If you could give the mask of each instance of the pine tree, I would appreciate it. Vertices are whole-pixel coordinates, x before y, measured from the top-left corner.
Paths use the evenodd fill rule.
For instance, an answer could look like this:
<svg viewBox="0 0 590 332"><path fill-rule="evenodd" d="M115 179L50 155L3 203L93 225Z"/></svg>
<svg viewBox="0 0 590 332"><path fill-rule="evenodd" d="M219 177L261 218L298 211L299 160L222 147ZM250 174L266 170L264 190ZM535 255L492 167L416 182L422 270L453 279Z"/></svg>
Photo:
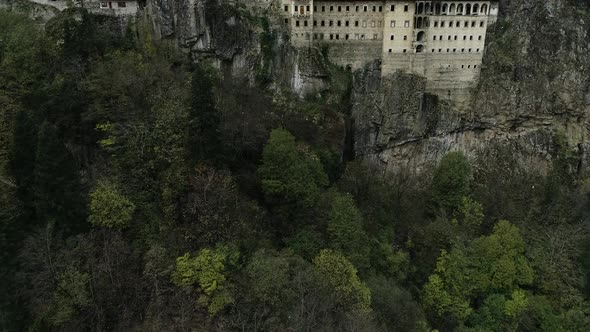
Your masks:
<svg viewBox="0 0 590 332"><path fill-rule="evenodd" d="M216 162L221 154L221 145L219 133L219 128L221 120L218 110L216 109L213 91L213 84L210 75L198 64L192 76L192 85L191 89L192 95L188 137L187 151L189 160L193 162L201 161Z"/></svg>
<svg viewBox="0 0 590 332"><path fill-rule="evenodd" d="M51 221L69 231L81 231L87 226L84 215L84 207L82 190L79 177L78 168L72 156L58 136L56 128L46 121L41 125L38 136L36 160L34 174L34 194L37 219L42 223Z"/></svg>

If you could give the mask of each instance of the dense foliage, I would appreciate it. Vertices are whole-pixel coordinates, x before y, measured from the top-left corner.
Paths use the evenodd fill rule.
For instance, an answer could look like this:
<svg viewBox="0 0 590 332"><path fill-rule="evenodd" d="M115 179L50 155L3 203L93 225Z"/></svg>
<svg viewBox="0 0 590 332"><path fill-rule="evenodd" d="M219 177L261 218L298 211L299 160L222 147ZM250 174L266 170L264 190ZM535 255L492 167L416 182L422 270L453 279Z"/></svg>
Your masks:
<svg viewBox="0 0 590 332"><path fill-rule="evenodd" d="M488 153L470 158L453 151L422 175L388 174L362 161L341 161L343 136L340 98L301 101L280 88L257 87L223 76L204 61L195 64L173 48L152 41L141 22L124 34L110 20L81 13L65 13L51 20L43 30L26 17L0 11L0 318L0 331L72 330L367 331L590 331L590 240L588 232L588 179L575 171L567 144L557 134L553 168L546 176L521 168L506 147L490 147Z"/></svg>

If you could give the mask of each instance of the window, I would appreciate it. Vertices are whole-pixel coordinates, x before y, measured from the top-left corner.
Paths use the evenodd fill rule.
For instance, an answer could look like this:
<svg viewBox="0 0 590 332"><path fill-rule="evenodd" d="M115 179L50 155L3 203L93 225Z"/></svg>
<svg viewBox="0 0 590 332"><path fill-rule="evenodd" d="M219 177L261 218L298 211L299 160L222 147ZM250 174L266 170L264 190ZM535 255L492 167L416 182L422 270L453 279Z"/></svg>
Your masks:
<svg viewBox="0 0 590 332"><path fill-rule="evenodd" d="M434 23L434 27L438 27L438 21L435 21Z"/></svg>
<svg viewBox="0 0 590 332"><path fill-rule="evenodd" d="M310 5L306 6L306 12L310 12L311 10L310 11L310 6L308 6Z"/></svg>
<svg viewBox="0 0 590 332"><path fill-rule="evenodd" d="M285 24L288 24L288 21L290 20L286 19L284 21Z"/></svg>
<svg viewBox="0 0 590 332"><path fill-rule="evenodd" d="M451 50L447 48L446 51L447 53Z"/></svg>
<svg viewBox="0 0 590 332"><path fill-rule="evenodd" d="M407 35L404 35L403 40L407 40Z"/></svg>
<svg viewBox="0 0 590 332"><path fill-rule="evenodd" d="M339 40L339 34L336 34L336 39Z"/></svg>
<svg viewBox="0 0 590 332"><path fill-rule="evenodd" d="M359 21L355 21L355 27L358 27L359 25Z"/></svg>
<svg viewBox="0 0 590 332"><path fill-rule="evenodd" d="M451 36L449 34L448 39L449 40L451 40Z"/></svg>
<svg viewBox="0 0 590 332"><path fill-rule="evenodd" d="M372 11L375 12L376 12L376 6L372 6Z"/></svg>
<svg viewBox="0 0 590 332"><path fill-rule="evenodd" d="M395 11L395 5L391 5L390 7L390 11L393 12Z"/></svg>
<svg viewBox="0 0 590 332"><path fill-rule="evenodd" d="M466 40L467 36L464 35L463 38L463 40Z"/></svg>
<svg viewBox="0 0 590 332"><path fill-rule="evenodd" d="M390 38L390 40L394 40L394 35L391 35Z"/></svg>
<svg viewBox="0 0 590 332"><path fill-rule="evenodd" d="M359 10L359 6L356 6L355 11L358 12ZM357 37L357 39L358 39L358 38Z"/></svg>
<svg viewBox="0 0 590 332"><path fill-rule="evenodd" d="M287 5L285 6L284 7L284 11L287 12L288 12L289 8L289 6Z"/></svg>
<svg viewBox="0 0 590 332"><path fill-rule="evenodd" d="M373 38L374 40L378 39L378 34L373 34Z"/></svg>
<svg viewBox="0 0 590 332"><path fill-rule="evenodd" d="M391 21L390 23L390 27L394 28L395 26L396 21Z"/></svg>
<svg viewBox="0 0 590 332"><path fill-rule="evenodd" d="M368 6L364 6L364 12L367 12L368 10Z"/></svg>
<svg viewBox="0 0 590 332"><path fill-rule="evenodd" d="M392 49L389 49L388 52L391 53L392 53Z"/></svg>
<svg viewBox="0 0 590 332"><path fill-rule="evenodd" d="M333 40L334 39L334 35L332 34L330 34L330 40Z"/></svg>
<svg viewBox="0 0 590 332"><path fill-rule="evenodd" d="M382 8L383 10L382 6L379 6L378 9L379 12L382 12Z"/></svg>
<svg viewBox="0 0 590 332"><path fill-rule="evenodd" d="M108 8L108 3L106 2L101 2L100 7L103 8Z"/></svg>
<svg viewBox="0 0 590 332"><path fill-rule="evenodd" d="M322 12L325 12L325 6L322 6L321 9Z"/></svg>
<svg viewBox="0 0 590 332"><path fill-rule="evenodd" d="M437 37L435 35L434 37L433 35L433 39L435 42Z"/></svg>
<svg viewBox="0 0 590 332"><path fill-rule="evenodd" d="M296 4L294 7L294 12L297 13L299 8Z"/></svg>
<svg viewBox="0 0 590 332"><path fill-rule="evenodd" d="M461 65L461 68L464 68L464 65Z"/></svg>
<svg viewBox="0 0 590 332"><path fill-rule="evenodd" d="M345 21L345 26L348 27L349 25L349 21Z"/></svg>
<svg viewBox="0 0 590 332"><path fill-rule="evenodd" d="M372 21L371 23L371 27L373 27L374 29L375 25L375 21Z"/></svg>
<svg viewBox="0 0 590 332"><path fill-rule="evenodd" d="M476 48L476 52L479 53L480 51L479 47L477 50Z"/></svg>
<svg viewBox="0 0 590 332"><path fill-rule="evenodd" d="M464 27L468 27L468 23L470 23L468 21L464 21Z"/></svg>
<svg viewBox="0 0 590 332"><path fill-rule="evenodd" d="M456 52L456 49L453 49L453 52Z"/></svg>
<svg viewBox="0 0 590 332"><path fill-rule="evenodd" d="M338 6L338 12L341 12L342 8L342 6Z"/></svg>
<svg viewBox="0 0 590 332"><path fill-rule="evenodd" d="M473 36L470 36L469 39L472 40L473 40Z"/></svg>
<svg viewBox="0 0 590 332"><path fill-rule="evenodd" d="M296 27L299 27L300 25L300 23L297 19L296 23Z"/></svg>
<svg viewBox="0 0 590 332"><path fill-rule="evenodd" d="M341 26L341 22L339 19L337 22L337 26L341 27L339 26Z"/></svg>
<svg viewBox="0 0 590 332"><path fill-rule="evenodd" d="M405 28L409 28L410 24L410 21L405 20L407 21L404 22L404 26Z"/></svg>
<svg viewBox="0 0 590 332"><path fill-rule="evenodd" d="M308 33L306 33L305 38L306 40L310 40L310 34Z"/></svg>
<svg viewBox="0 0 590 332"><path fill-rule="evenodd" d="M443 36L441 34L439 37L439 40L443 40Z"/></svg>
<svg viewBox="0 0 590 332"><path fill-rule="evenodd" d="M361 40L364 40L365 39L365 35L363 34L361 34Z"/></svg>
<svg viewBox="0 0 590 332"><path fill-rule="evenodd" d="M350 6L346 6L346 11L349 12L350 10Z"/></svg>
<svg viewBox="0 0 590 332"><path fill-rule="evenodd" d="M478 40L482 40L482 36L480 36L482 35L478 36Z"/></svg>
<svg viewBox="0 0 590 332"><path fill-rule="evenodd" d="M406 53L407 52L406 49L403 49L403 53Z"/></svg>
<svg viewBox="0 0 590 332"><path fill-rule="evenodd" d="M468 52L471 53L472 51L471 47L470 49L469 47Z"/></svg>
<svg viewBox="0 0 590 332"><path fill-rule="evenodd" d="M477 22L473 21L471 23L471 27L475 27L476 23Z"/></svg>
<svg viewBox="0 0 590 332"><path fill-rule="evenodd" d="M434 53L435 51L435 49L432 49L431 52Z"/></svg>
<svg viewBox="0 0 590 332"><path fill-rule="evenodd" d="M330 27L333 26L333 21L331 20L330 19L329 24Z"/></svg>
<svg viewBox="0 0 590 332"><path fill-rule="evenodd" d="M445 21L441 21L441 28L444 28L445 26Z"/></svg>
<svg viewBox="0 0 590 332"><path fill-rule="evenodd" d="M479 26L482 27L484 27L484 23L485 22L481 21Z"/></svg>
<svg viewBox="0 0 590 332"><path fill-rule="evenodd" d="M359 34L357 34L359 33L355 34L355 39L358 40L359 38Z"/></svg>
<svg viewBox="0 0 590 332"><path fill-rule="evenodd" d="M345 34L345 39L348 40L349 40L349 34Z"/></svg>
<svg viewBox="0 0 590 332"><path fill-rule="evenodd" d="M118 7L121 8L125 8L126 6L126 2L122 1L123 2L117 2Z"/></svg>
<svg viewBox="0 0 590 332"><path fill-rule="evenodd" d="M329 10L332 11L334 10L334 6L330 6Z"/></svg>
<svg viewBox="0 0 590 332"><path fill-rule="evenodd" d="M404 5L404 12L408 12L409 8L409 5ZM405 50L404 51L405 53Z"/></svg>
<svg viewBox="0 0 590 332"><path fill-rule="evenodd" d="M317 12L317 6L314 5L314 12Z"/></svg>
<svg viewBox="0 0 590 332"><path fill-rule="evenodd" d="M325 26L325 21L323 20L322 19L321 24L322 27Z"/></svg>
<svg viewBox="0 0 590 332"><path fill-rule="evenodd" d="M454 38L454 40L457 40L457 37L459 36L455 35Z"/></svg>
<svg viewBox="0 0 590 332"><path fill-rule="evenodd" d="M474 65L474 68L477 68L477 65Z"/></svg>
<svg viewBox="0 0 590 332"><path fill-rule="evenodd" d="M318 38L318 36L315 32L313 35L313 40L317 40Z"/></svg>
<svg viewBox="0 0 590 332"><path fill-rule="evenodd" d="M317 26L317 20L314 20L313 23L314 27Z"/></svg>
<svg viewBox="0 0 590 332"><path fill-rule="evenodd" d="M366 29L367 25L367 21L363 21L362 27L365 27Z"/></svg>
<svg viewBox="0 0 590 332"><path fill-rule="evenodd" d="M449 27L451 27L452 29L453 25L453 21L450 21L449 23Z"/></svg>
<svg viewBox="0 0 590 332"><path fill-rule="evenodd" d="M307 27L308 26L308 22L306 19L304 22L304 26Z"/></svg>
<svg viewBox="0 0 590 332"><path fill-rule="evenodd" d="M461 49L461 52L464 53L465 51L465 49Z"/></svg>
<svg viewBox="0 0 590 332"><path fill-rule="evenodd" d="M442 49L438 49L438 52L441 53L442 51Z"/></svg>

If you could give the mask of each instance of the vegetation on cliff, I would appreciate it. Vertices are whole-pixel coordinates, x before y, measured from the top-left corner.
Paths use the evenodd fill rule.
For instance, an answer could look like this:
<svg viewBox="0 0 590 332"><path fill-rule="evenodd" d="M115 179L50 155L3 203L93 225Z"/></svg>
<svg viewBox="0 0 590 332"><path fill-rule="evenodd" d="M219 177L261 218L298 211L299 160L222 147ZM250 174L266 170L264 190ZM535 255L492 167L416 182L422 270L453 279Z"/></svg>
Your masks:
<svg viewBox="0 0 590 332"><path fill-rule="evenodd" d="M286 95L268 97L268 90L225 79L204 62L196 65L176 50L130 32L123 34L93 15L65 13L50 21L44 31L26 17L0 11L0 296L0 330L86 330L433 331L537 331L590 331L590 240L588 230L588 178L578 173L568 145L558 137L550 174L537 174L521 166L506 146L470 159L459 152L450 153L434 168L418 176L384 173L381 169L358 160L344 162L340 156L344 134L338 111L346 108L309 100L303 102Z"/></svg>

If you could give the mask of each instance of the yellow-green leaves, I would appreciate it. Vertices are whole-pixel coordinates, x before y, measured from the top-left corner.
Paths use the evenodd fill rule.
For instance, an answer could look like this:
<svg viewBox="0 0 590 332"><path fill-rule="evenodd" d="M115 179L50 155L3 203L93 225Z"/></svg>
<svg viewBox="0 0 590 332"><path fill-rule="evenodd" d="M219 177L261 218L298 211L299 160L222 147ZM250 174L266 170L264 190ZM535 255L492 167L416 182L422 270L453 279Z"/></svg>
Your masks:
<svg viewBox="0 0 590 332"><path fill-rule="evenodd" d="M195 257L191 258L189 253L177 258L176 264L176 268L172 275L172 280L177 286L187 288L197 285L200 291L199 303L208 308L209 314L213 316L228 305L234 301L231 291L232 285L227 279L228 273L228 268L235 265L239 257L239 252L234 248L224 245L220 245L213 249L207 248L200 251Z"/></svg>
<svg viewBox="0 0 590 332"><path fill-rule="evenodd" d="M327 288L333 290L333 294L337 303L345 307L352 308L361 312L369 312L371 302L370 289L358 278L356 269L341 253L331 250L322 250L319 255L314 258L313 262L321 277L321 279Z"/></svg>
<svg viewBox="0 0 590 332"><path fill-rule="evenodd" d="M110 228L118 228L126 226L132 219L135 209L135 205L126 197L121 193L116 185L110 182L104 181L99 181L95 189L90 195L90 212L89 221L95 225Z"/></svg>

